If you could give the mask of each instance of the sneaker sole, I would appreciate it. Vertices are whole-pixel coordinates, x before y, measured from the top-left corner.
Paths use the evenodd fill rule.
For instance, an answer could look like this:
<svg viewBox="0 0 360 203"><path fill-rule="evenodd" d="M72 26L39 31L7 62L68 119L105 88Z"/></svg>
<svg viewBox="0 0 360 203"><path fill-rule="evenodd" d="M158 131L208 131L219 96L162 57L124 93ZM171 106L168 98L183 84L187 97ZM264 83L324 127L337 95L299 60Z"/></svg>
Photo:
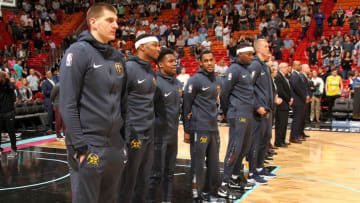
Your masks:
<svg viewBox="0 0 360 203"><path fill-rule="evenodd" d="M273 179L274 178L278 177L276 176L270 176L260 175L260 177Z"/></svg>
<svg viewBox="0 0 360 203"><path fill-rule="evenodd" d="M241 198L233 195L229 195L225 193L219 192L218 190L217 194L221 197L228 199L234 200L239 198Z"/></svg>

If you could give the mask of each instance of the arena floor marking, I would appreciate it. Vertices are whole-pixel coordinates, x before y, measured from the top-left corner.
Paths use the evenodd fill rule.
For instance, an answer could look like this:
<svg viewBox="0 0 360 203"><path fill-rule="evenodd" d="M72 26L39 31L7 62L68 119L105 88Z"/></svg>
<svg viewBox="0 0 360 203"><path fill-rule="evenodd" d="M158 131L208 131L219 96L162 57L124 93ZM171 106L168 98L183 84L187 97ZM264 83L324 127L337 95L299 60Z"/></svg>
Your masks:
<svg viewBox="0 0 360 203"><path fill-rule="evenodd" d="M27 185L14 187L4 188L0 188L0 191L4 191L11 190L21 189L33 187L47 184L59 181L64 179L70 176L70 173L67 174L63 176L62 177L47 181L39 183ZM41 158L36 158L40 160L51 161L61 162L67 164L67 162L62 160L55 159Z"/></svg>
<svg viewBox="0 0 360 203"><path fill-rule="evenodd" d="M355 147L351 146L344 145L330 142L325 141L316 139L311 139L311 141L313 141L325 144L333 145L335 146L347 148L355 150L360 151L360 148Z"/></svg>
<svg viewBox="0 0 360 203"><path fill-rule="evenodd" d="M30 152L44 154L54 155L67 156L67 154L59 153L45 152L36 151L26 150L17 150L19 151L26 152Z"/></svg>
<svg viewBox="0 0 360 203"><path fill-rule="evenodd" d="M49 142L56 141L56 134L51 134L53 135L49 135L27 139L17 141L17 145L18 149L20 149L33 146L36 145L43 144ZM8 143L2 144L1 147L4 148L3 152L6 152L11 150L11 144L10 142Z"/></svg>

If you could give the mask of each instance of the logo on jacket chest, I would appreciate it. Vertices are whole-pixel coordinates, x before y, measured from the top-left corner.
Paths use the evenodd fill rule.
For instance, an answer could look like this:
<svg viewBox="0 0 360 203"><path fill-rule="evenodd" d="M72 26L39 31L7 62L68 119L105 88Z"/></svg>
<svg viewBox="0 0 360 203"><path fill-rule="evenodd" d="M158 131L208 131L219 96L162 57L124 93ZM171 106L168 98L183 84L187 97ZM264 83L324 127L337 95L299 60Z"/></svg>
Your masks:
<svg viewBox="0 0 360 203"><path fill-rule="evenodd" d="M123 73L123 65L122 67L121 63L115 63L115 65L114 65L116 70L119 75L122 75Z"/></svg>

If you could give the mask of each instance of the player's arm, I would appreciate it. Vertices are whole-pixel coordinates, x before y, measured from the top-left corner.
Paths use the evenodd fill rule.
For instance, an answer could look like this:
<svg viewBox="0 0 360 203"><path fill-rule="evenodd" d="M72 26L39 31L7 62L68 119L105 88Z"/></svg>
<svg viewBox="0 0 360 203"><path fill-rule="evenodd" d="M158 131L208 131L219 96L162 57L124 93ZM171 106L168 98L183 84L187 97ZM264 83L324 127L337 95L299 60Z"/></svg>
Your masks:
<svg viewBox="0 0 360 203"><path fill-rule="evenodd" d="M234 86L236 80L237 82L238 78L238 75L235 73L237 73L234 68L230 67L227 71L226 74L220 93L220 104L225 116L226 116L228 109L229 102L229 98Z"/></svg>
<svg viewBox="0 0 360 203"><path fill-rule="evenodd" d="M78 155L85 154L87 150L87 143L84 141L83 136L82 128L80 123L80 119L79 106L83 85L84 77L89 66L88 61L87 51L85 49L84 45L80 44L75 44L68 49L63 58L61 62L60 75L61 73L60 84L60 111L63 119L67 127L67 135L71 141L71 143Z"/></svg>
<svg viewBox="0 0 360 203"><path fill-rule="evenodd" d="M189 123L191 119L192 108L193 102L196 96L198 87L197 82L193 79L195 78L190 78L187 84L183 93L183 115L184 135L184 141L188 143L189 143L190 139L189 132L190 125Z"/></svg>

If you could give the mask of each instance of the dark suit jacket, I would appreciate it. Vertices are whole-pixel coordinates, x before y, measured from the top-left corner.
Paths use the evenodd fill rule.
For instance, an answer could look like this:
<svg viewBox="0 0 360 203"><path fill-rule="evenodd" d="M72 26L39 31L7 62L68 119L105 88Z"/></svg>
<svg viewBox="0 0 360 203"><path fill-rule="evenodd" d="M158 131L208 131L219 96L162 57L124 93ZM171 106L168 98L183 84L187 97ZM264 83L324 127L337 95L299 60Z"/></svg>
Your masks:
<svg viewBox="0 0 360 203"><path fill-rule="evenodd" d="M293 105L302 106L304 106L306 101L307 94L306 85L300 77L300 73L294 71L291 76L290 81L290 82L292 89L292 94L291 94L294 100L294 101Z"/></svg>
<svg viewBox="0 0 360 203"><path fill-rule="evenodd" d="M275 82L277 86L278 93L278 97L279 97L284 100L283 101L279 106L278 104L278 110L289 110L289 103L291 99L291 98L290 80L289 83L285 80L287 80L282 73L279 72L277 76L275 78Z"/></svg>
<svg viewBox="0 0 360 203"><path fill-rule="evenodd" d="M47 79L42 83L41 89L42 87L42 91L44 95L44 104L46 105L50 105L51 103L51 99L50 99L52 88L53 90L53 86L51 82Z"/></svg>
<svg viewBox="0 0 360 203"><path fill-rule="evenodd" d="M300 74L300 76L304 82L305 82L307 95L310 97L312 97L311 84L310 85L311 81L303 74Z"/></svg>

